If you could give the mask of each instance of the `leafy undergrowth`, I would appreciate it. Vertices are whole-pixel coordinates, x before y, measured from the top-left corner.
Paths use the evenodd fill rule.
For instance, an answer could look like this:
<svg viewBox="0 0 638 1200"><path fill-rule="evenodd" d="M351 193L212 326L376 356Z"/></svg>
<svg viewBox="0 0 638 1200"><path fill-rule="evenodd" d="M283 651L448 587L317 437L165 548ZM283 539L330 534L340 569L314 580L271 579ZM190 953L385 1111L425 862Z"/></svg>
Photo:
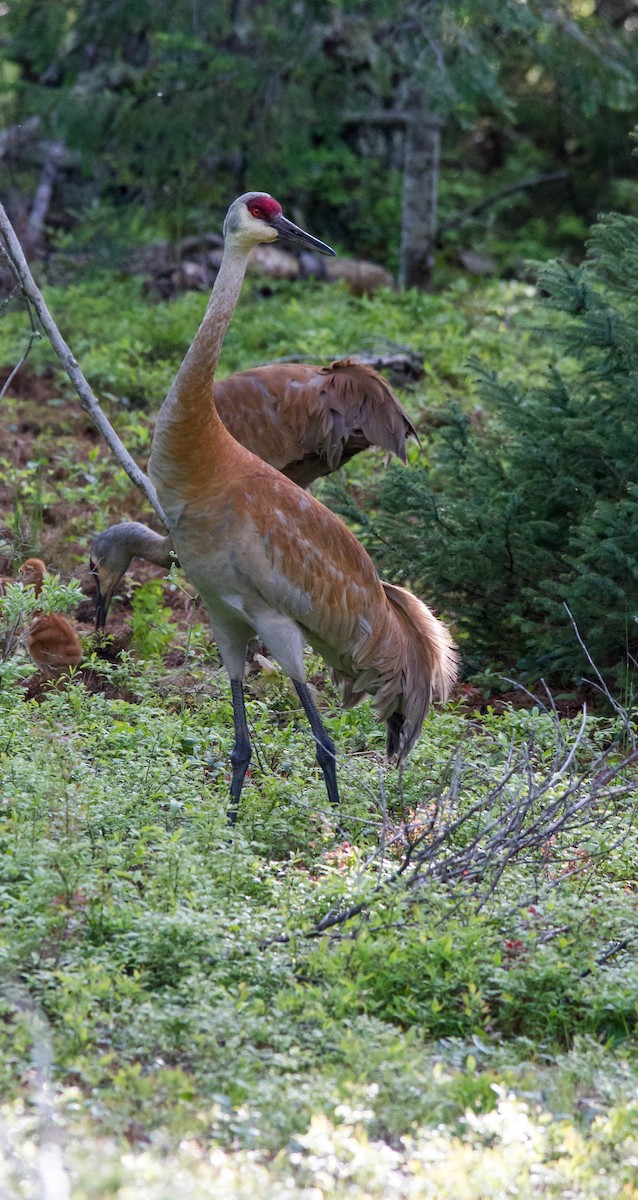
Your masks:
<svg viewBox="0 0 638 1200"><path fill-rule="evenodd" d="M73 1179L73 1196L171 1197L186 1189L196 1196L499 1196L513 1195L635 1196L638 1102L635 1055L636 1007L635 790L624 719L558 722L551 710L472 714L453 706L433 717L404 777L384 766L381 731L369 707L340 714L327 684L320 695L339 750L343 799L339 823L327 804L302 715L284 680L268 675L253 678L248 714L257 752L234 836L225 827L231 711L223 674L209 663L205 693L166 680L164 667L128 659L104 670L127 688L133 702L87 693L79 677L27 704L15 688L0 692L2 899L1 1088L6 1187L24 1196L53 1161Z"/></svg>
<svg viewBox="0 0 638 1200"><path fill-rule="evenodd" d="M246 286L224 344L219 373L224 374L292 354L317 362L348 354L405 345L424 356L423 406L427 410L452 396L462 399L474 391L469 358L486 356L491 367L518 381L546 368L551 349L535 332L529 318L533 288L516 282L472 282L464 278L440 294L382 291L370 297L353 297L342 285L300 284L268 281L267 297L253 279ZM145 295L141 281L109 274L62 287L45 287L47 302L99 398L120 408L125 423L127 410L160 403L203 315L207 298L199 292L185 292L170 302L154 303ZM20 307L4 313L0 331L0 362L15 364L28 343L31 330ZM28 368L38 373L57 367L57 358L45 339L31 349ZM61 386L71 395L70 385L61 376Z"/></svg>
<svg viewBox="0 0 638 1200"><path fill-rule="evenodd" d="M342 812L331 812L297 698L280 676L250 668L248 716L256 752L234 835L225 826L232 716L227 682L198 609L178 580L143 584L156 569L138 566L109 619L114 644L90 653L91 602L83 604L88 661L60 686L4 686L0 695L0 1191L10 1196L57 1195L134 1200L192 1197L451 1197L634 1197L638 1150L635 748L632 720L624 711L559 720L553 708L491 707L472 689L432 717L403 777L386 767L383 733L368 704L344 714L318 660L309 673L338 749ZM225 370L295 352L319 359L357 350L382 334L426 353L426 378L403 398L427 443L428 423L447 396L475 404L468 354L483 355L513 378L545 367L545 351L525 325L526 293L519 285L461 285L443 296L389 295L358 302L339 289L275 287L267 302L244 298L225 347ZM90 588L85 565L91 532L121 517L149 519L143 504L99 445L60 377L21 373L3 403L1 494L7 571L29 550ZM144 462L156 405L204 307L201 295L152 308L135 282L114 280L49 294L50 304L128 446ZM0 358L15 363L20 318L9 315ZM356 488L379 466L380 457L361 455L348 469ZM46 347L37 347L29 371L49 369Z"/></svg>

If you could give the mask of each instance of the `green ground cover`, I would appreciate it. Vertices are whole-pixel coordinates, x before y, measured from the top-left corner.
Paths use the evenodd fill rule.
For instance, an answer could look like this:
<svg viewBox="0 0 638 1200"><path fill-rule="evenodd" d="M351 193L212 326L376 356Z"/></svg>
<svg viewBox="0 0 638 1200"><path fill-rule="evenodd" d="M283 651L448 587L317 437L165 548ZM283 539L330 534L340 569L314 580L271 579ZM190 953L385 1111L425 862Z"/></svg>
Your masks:
<svg viewBox="0 0 638 1200"><path fill-rule="evenodd" d="M29 705L11 688L1 694L2 808L2 1116L9 1182L17 1195L30 1195L39 1161L33 1147L53 1130L76 1195L173 1196L177 1172L202 1194L224 1177L227 1194L371 1195L470 1195L481 1178L481 1195L538 1194L559 1195L568 1182L576 1196L634 1195L637 1101L635 1066L637 1003L634 797L621 789L622 771L600 787L600 753L613 731L606 720L558 727L553 716L535 711L470 717L453 707L433 720L402 782L383 765L379 735L368 707L343 717L330 704L327 721L342 750L343 830L337 834L300 715L284 685L276 679L248 706L258 754L233 841L225 829L230 710L223 674L209 665L206 696L160 695L158 668L116 667L135 691L135 704L86 694L80 681ZM503 864L490 857L490 820L535 787L548 790L528 805L524 826L531 830L553 798L566 798L581 776L592 798L576 826L544 835ZM444 843L448 878L404 871L411 842L423 848L482 801L482 833L471 818ZM321 932L322 920L361 910ZM462 855L479 833L471 859Z"/></svg>
<svg viewBox="0 0 638 1200"><path fill-rule="evenodd" d="M9 1196L51 1195L52 1179L79 1198L319 1197L635 1197L638 1156L636 833L633 717L619 707L560 719L551 707L498 706L469 686L431 720L402 778L383 762L383 733L368 704L344 714L318 659L308 665L329 728L338 746L343 804L338 824L329 808L302 714L284 679L252 671L247 712L257 752L232 840L225 825L232 718L227 680L197 614L173 627L161 605L175 583L138 590L133 615L138 647L112 664L88 659L104 686L90 689L80 675L30 702L9 679L0 691L0 1143L3 1149L0 1185ZM483 356L512 380L542 372L553 351L537 335L525 287L462 284L439 296L384 294L362 302L337 289L277 287L267 301L246 293L225 347L224 370L295 352L321 358L358 349L382 335L426 352L426 376L404 400L427 440L428 414L452 396L472 408L476 396L468 355ZM115 279L47 295L81 363L131 447L143 459L154 411L205 303L201 295L150 307L137 283ZM51 513L67 512L55 566L68 578L93 528L122 516L131 490L98 446L80 453L64 392L42 406L42 429L28 463L5 456L12 473L9 533L17 549L20 528L52 539ZM10 313L0 327L3 361L15 361L20 319ZM359 457L349 478L360 489L380 459ZM5 400L2 418L15 424L21 403ZM161 636L144 642L144 622L156 620ZM47 419L62 411L62 432L47 432ZM32 363L44 371L47 348L37 347Z"/></svg>

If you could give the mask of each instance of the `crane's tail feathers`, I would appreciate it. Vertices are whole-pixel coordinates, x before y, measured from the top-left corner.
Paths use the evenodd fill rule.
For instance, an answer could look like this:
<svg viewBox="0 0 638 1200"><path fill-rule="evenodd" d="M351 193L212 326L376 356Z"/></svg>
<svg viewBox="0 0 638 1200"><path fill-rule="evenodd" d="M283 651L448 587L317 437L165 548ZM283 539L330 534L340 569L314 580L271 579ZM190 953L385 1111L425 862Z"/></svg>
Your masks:
<svg viewBox="0 0 638 1200"><path fill-rule="evenodd" d="M418 739L433 696L445 702L458 674L458 653L449 631L421 601L405 589L380 581L388 603L387 618L371 629L368 625L353 655L353 672L332 671L336 681L343 686L343 706L351 707L358 703L366 692L373 695L378 715L387 722L387 754L401 765Z"/></svg>
<svg viewBox="0 0 638 1200"><path fill-rule="evenodd" d="M447 627L418 598L405 589L383 582L383 589L391 607L398 618L404 634L401 668L401 690L394 700L391 711L384 714L388 725L388 755L396 758L399 765L404 761L418 738L433 696L443 701L447 699L458 674L458 653Z"/></svg>
<svg viewBox="0 0 638 1200"><path fill-rule="evenodd" d="M447 699L457 678L459 658L456 646L447 628L423 602L406 589L382 581L382 586L388 601L406 623L418 635L430 664L430 674L432 690L435 696L443 702Z"/></svg>

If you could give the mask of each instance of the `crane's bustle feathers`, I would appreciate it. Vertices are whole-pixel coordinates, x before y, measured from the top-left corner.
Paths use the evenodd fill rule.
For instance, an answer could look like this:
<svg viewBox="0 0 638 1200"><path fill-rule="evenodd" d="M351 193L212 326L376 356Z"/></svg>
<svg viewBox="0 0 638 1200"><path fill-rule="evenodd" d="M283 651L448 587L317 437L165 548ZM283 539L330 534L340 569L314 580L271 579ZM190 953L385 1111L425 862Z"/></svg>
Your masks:
<svg viewBox="0 0 638 1200"><path fill-rule="evenodd" d="M393 618L386 626L381 625L370 635L364 635L353 653L353 664L358 668L355 678L338 670L334 672L336 680L343 685L343 702L345 707L353 707L367 691L373 694L375 707L380 717L388 722L388 751L401 764L410 752L418 738L433 696L444 702L448 697L458 673L458 653L447 628L419 599L405 589L380 581Z"/></svg>

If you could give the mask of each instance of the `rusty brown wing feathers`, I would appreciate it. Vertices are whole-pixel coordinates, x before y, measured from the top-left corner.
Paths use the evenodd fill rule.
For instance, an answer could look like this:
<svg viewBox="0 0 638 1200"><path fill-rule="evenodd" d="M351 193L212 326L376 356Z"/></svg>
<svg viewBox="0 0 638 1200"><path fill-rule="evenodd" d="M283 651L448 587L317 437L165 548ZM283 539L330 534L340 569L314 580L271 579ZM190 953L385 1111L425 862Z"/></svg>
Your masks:
<svg viewBox="0 0 638 1200"><path fill-rule="evenodd" d="M343 688L346 707L357 703L365 693L373 694L378 714L389 723L388 751L403 761L416 741L434 695L445 701L456 679L459 657L449 632L421 600L408 591L380 580L366 552L340 519L311 496L303 501L281 481L274 501L265 468L251 479L251 489L259 502L251 507L263 552L269 557L264 574L263 597L269 604L293 617L305 630L309 641L329 662Z"/></svg>
<svg viewBox="0 0 638 1200"><path fill-rule="evenodd" d="M315 479L337 469L357 453L375 445L395 454L404 462L407 436L416 434L410 419L386 381L374 369L350 359L342 359L322 368L303 364L273 364L238 373L215 383L215 400L223 423L240 443L305 488Z"/></svg>
<svg viewBox="0 0 638 1200"><path fill-rule="evenodd" d="M404 462L406 455L406 440L408 436L417 436L410 419L385 379L371 367L352 359L341 359L317 371L317 386L319 386L323 405L333 416L333 439L327 455L328 461L338 463L341 449L354 453L371 446L378 446L395 454Z"/></svg>

